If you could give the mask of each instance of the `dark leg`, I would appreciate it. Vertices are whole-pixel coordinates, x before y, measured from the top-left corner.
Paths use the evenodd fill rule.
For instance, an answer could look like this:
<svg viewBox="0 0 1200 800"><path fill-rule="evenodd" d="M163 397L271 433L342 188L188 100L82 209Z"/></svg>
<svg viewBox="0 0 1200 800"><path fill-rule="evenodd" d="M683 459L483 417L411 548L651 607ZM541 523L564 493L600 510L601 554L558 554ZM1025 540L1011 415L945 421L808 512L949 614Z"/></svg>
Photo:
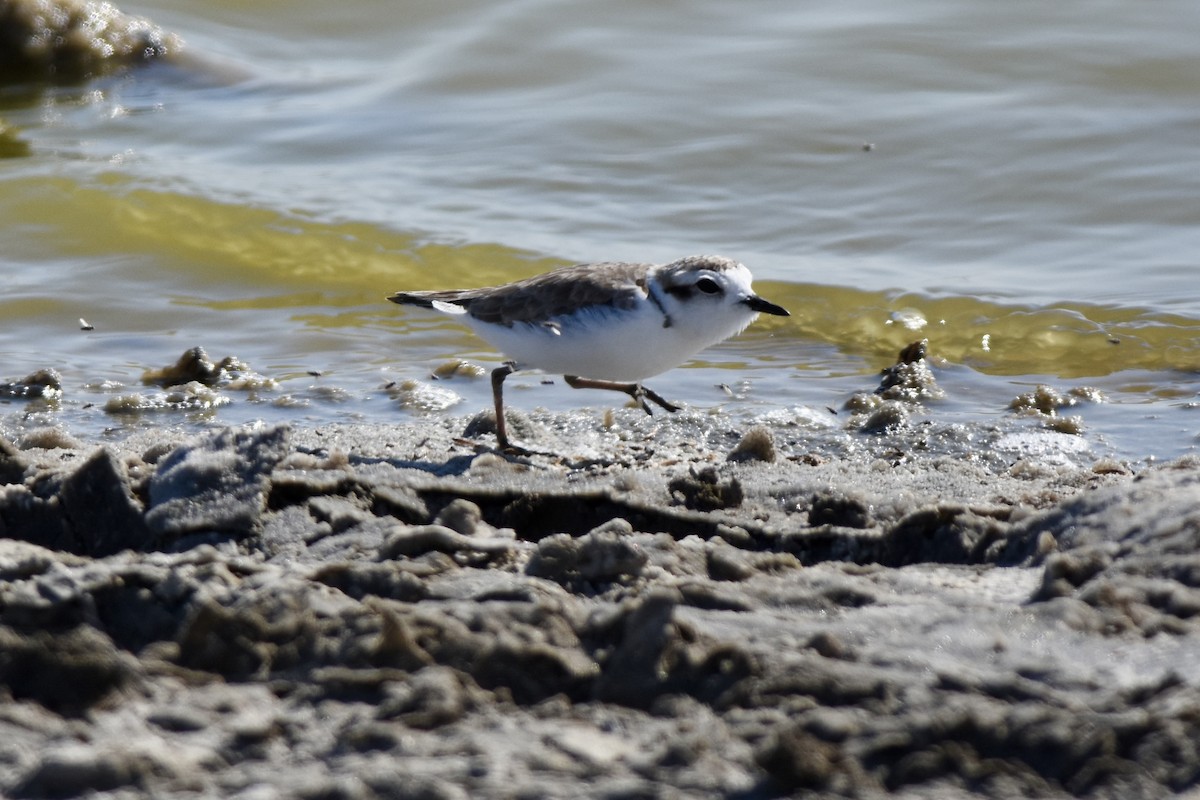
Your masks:
<svg viewBox="0 0 1200 800"><path fill-rule="evenodd" d="M503 409L502 390L502 385L506 377L514 371L514 366L511 362L507 362L491 372L491 381L494 399L496 420L496 433L499 450L506 450L510 448L506 431L506 422Z"/></svg>
<svg viewBox="0 0 1200 800"><path fill-rule="evenodd" d="M623 383L612 381L589 379L565 374L564 379L571 388L588 388L618 391L627 394L639 403L644 411L648 414L653 413L645 400L650 400L669 412L676 412L681 408L669 402L653 391L637 383Z"/></svg>
<svg viewBox="0 0 1200 800"><path fill-rule="evenodd" d="M506 377L516 371L519 367L513 362L507 362L492 371L491 376L495 408L496 422L497 449L502 453L521 456L533 456L537 455L552 456L555 454L530 449L511 443L507 436L507 428L503 405L502 392L502 386Z"/></svg>

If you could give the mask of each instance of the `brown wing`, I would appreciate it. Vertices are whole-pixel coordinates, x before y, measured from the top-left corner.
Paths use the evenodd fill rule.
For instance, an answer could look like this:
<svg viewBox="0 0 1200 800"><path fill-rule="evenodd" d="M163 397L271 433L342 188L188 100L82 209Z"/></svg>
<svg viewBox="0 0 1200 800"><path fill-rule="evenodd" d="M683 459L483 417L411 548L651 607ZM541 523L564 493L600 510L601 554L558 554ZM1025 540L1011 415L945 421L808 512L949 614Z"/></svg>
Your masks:
<svg viewBox="0 0 1200 800"><path fill-rule="evenodd" d="M461 290L397 293L388 298L394 302L430 308L435 300L463 307L473 317L486 322L508 325L518 322L540 323L582 307L601 306L623 309L632 308L647 293L642 285L648 264L604 263L570 266L498 287Z"/></svg>

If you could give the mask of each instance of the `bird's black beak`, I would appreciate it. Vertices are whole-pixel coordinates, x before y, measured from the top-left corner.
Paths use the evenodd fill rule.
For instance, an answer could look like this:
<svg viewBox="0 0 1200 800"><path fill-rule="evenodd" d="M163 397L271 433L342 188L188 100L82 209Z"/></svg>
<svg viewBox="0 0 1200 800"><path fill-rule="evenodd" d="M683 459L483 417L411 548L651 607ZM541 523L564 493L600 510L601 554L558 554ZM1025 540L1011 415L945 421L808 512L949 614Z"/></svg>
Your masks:
<svg viewBox="0 0 1200 800"><path fill-rule="evenodd" d="M754 311L764 313L780 316L791 316L787 310L756 295L753 295L741 301Z"/></svg>

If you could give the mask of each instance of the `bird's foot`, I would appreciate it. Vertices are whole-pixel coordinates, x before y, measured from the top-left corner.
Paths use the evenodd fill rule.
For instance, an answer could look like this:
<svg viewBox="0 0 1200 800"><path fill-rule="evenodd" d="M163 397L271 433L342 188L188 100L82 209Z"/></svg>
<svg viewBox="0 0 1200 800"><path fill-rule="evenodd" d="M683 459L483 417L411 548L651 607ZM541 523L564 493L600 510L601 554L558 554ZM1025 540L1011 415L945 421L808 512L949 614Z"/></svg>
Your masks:
<svg viewBox="0 0 1200 800"><path fill-rule="evenodd" d="M674 413L680 410L682 407L668 401L652 390L638 384L633 395L634 398L648 415L652 415L652 410L646 400L651 401L670 413Z"/></svg>
<svg viewBox="0 0 1200 800"><path fill-rule="evenodd" d="M502 442L497 442L496 452L502 455L509 455L519 457L532 457L537 456L557 458L559 456L555 453L527 448L523 446L506 440Z"/></svg>

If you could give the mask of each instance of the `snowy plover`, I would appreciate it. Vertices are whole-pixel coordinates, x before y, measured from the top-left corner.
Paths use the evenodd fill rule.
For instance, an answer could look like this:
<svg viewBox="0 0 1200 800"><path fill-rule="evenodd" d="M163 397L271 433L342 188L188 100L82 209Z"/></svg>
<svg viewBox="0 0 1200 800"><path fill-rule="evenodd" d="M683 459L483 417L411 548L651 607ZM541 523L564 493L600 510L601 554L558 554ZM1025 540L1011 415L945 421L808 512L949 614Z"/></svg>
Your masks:
<svg viewBox="0 0 1200 800"><path fill-rule="evenodd" d="M498 444L502 450L522 451L508 442L502 402L502 382L512 372L527 368L562 374L570 387L618 390L636 399L647 413L651 413L647 399L672 413L679 408L640 384L641 380L678 366L703 349L743 331L761 312L788 317L789 311L756 295L751 288L752 274L743 264L720 256L692 256L664 265L608 262L570 266L501 286L462 290L398 292L387 299L399 304L414 305L460 316L475 333L512 359L491 373Z"/></svg>

